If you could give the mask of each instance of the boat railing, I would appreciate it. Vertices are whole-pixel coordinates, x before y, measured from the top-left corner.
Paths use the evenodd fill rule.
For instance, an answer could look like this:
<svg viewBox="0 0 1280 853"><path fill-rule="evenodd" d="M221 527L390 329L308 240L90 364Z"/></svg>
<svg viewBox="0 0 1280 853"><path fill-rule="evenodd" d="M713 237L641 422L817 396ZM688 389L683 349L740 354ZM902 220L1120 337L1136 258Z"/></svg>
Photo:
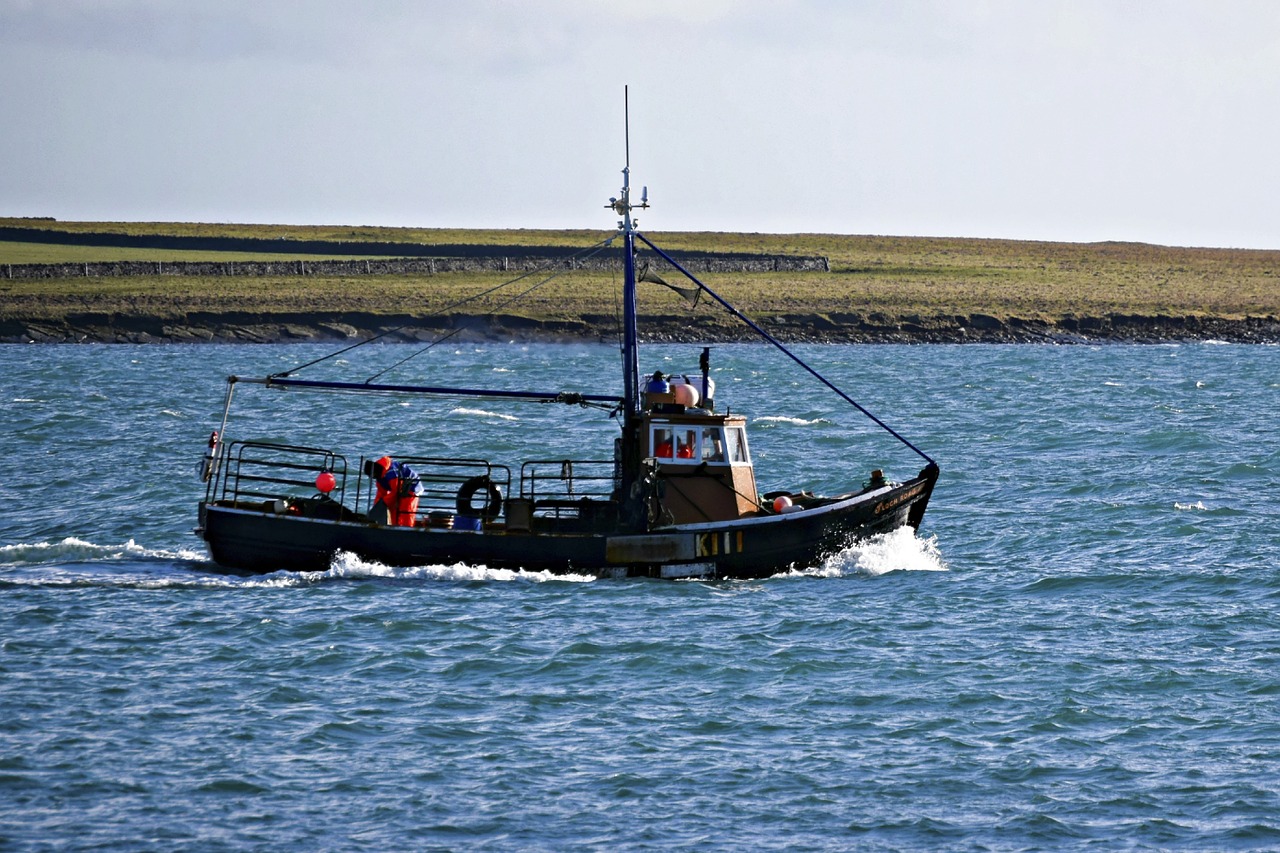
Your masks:
<svg viewBox="0 0 1280 853"><path fill-rule="evenodd" d="M519 498L531 503L532 510L537 516L562 517L580 517L603 505L615 507L618 484L617 464L611 460L532 460L521 465Z"/></svg>
<svg viewBox="0 0 1280 853"><path fill-rule="evenodd" d="M343 503L348 466L345 457L324 449L251 441L235 441L225 447L223 461L208 486L207 499L237 506L290 500L319 494L316 481L318 475L326 471L333 475L335 486L329 496L339 504Z"/></svg>

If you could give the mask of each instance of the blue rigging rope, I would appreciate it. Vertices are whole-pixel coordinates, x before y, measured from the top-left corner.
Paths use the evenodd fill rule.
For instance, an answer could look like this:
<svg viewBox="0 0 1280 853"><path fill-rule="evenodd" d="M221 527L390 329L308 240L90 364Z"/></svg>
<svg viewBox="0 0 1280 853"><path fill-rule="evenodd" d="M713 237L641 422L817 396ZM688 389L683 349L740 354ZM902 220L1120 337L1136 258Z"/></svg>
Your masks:
<svg viewBox="0 0 1280 853"><path fill-rule="evenodd" d="M715 292L642 234L636 231L635 236L736 317L831 390L892 436L924 459L933 467L938 464L927 454L868 410L792 352L783 344Z"/></svg>

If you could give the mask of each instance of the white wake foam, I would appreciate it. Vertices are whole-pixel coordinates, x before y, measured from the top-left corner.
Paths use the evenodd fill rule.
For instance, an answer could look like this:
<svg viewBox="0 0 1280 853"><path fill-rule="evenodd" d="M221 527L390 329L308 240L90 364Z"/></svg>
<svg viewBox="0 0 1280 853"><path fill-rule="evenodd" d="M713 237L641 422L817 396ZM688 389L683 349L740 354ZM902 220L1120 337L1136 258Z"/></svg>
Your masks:
<svg viewBox="0 0 1280 853"><path fill-rule="evenodd" d="M521 570L499 569L461 563L450 565L439 564L409 567L394 567L363 559L349 552L340 552L334 556L329 570L321 573L308 573L312 580L327 579L382 578L462 582L479 581L502 582L520 581L536 583L555 581L583 583L596 580L595 576L578 574L559 575L544 571L534 572Z"/></svg>
<svg viewBox="0 0 1280 853"><path fill-rule="evenodd" d="M796 572L793 574L810 577L845 577L855 575L878 576L897 571L947 571L948 567L942 557L935 537L920 539L910 527L901 528L854 543L843 551L828 558L821 566Z"/></svg>
<svg viewBox="0 0 1280 853"><path fill-rule="evenodd" d="M24 543L0 546L0 567L35 566L54 563L112 561L140 559L170 561L202 561L207 558L199 551L154 549L139 545L132 539L118 545L100 545L74 537L68 537L57 542Z"/></svg>

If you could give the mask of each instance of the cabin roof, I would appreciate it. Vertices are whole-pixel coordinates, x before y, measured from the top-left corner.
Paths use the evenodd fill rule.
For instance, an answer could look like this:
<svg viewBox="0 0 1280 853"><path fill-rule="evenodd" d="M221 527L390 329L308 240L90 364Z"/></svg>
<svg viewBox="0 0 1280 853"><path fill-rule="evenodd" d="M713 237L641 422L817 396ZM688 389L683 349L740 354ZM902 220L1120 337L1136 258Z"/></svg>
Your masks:
<svg viewBox="0 0 1280 853"><path fill-rule="evenodd" d="M709 425L740 424L745 425L746 419L744 415L724 413L715 413L700 409L687 409L681 412L667 411L658 412L654 411L644 413L646 418L651 423L656 423Z"/></svg>

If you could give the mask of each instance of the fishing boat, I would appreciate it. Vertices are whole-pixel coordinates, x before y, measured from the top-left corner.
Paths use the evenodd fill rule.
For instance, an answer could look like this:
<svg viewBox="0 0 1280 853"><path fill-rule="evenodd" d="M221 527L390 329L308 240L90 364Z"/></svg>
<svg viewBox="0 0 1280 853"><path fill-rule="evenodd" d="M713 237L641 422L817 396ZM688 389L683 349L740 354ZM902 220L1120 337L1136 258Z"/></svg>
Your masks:
<svg viewBox="0 0 1280 853"><path fill-rule="evenodd" d="M619 393L598 395L567 387L540 391L304 379L298 369L259 378L228 377L221 426L212 433L200 470L206 487L197 530L217 565L243 572L324 571L344 551L367 561L398 567L460 563L515 570L610 577L755 578L815 565L859 540L906 526L920 525L939 474L937 463L745 315L637 229L634 212L649 206L647 188L632 202L629 145L620 194L605 205L618 215L617 230L605 241L622 266ZM745 415L728 409L717 396L708 349L702 348L697 369L671 375L641 371L636 297L638 280L669 284L636 260L643 250L689 280L685 292L719 305L833 394L863 414L925 461L919 473L897 482L869 464L847 472L849 487L831 496L801 488L759 493ZM227 427L235 389L242 384L280 391L320 390L354 395L435 396L541 402L579 407L587 418L604 409L620 426L611 446L587 458L504 460L421 455L413 450L367 458L332 447L303 446L249 438L229 440ZM846 465L843 454L830 465Z"/></svg>

